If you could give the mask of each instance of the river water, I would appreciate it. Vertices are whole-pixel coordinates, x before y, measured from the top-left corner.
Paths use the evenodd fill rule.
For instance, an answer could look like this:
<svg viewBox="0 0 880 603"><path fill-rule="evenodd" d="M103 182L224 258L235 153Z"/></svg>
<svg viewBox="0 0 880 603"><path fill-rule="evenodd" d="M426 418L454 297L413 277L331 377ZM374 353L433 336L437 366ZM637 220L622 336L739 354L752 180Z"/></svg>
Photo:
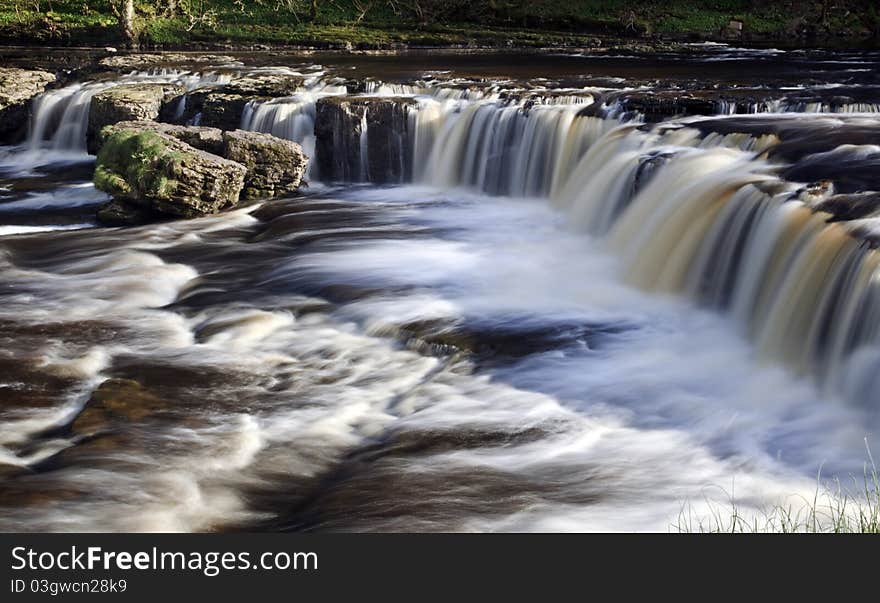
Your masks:
<svg viewBox="0 0 880 603"><path fill-rule="evenodd" d="M830 214L813 211L833 193L873 191L865 174L880 158L878 56L696 47L686 56L409 55L402 57L239 57L241 63L134 74L55 90L36 101L30 141L0 150L0 530L58 530L624 531L677 529L682 512L706 518L734 501L742 514L813 498L817 479L861 475L869 446L880 451L877 382L880 297L873 213L829 224ZM94 159L85 154L82 106L90 91L127 81L177 81L193 90L221 85L256 68L303 73L308 85L294 97L248 107L241 126L294 138L314 155L314 102L321 96L346 93L342 78L372 78L365 94L414 97L418 102L400 142L407 162L394 186L371 183L366 169L346 182L331 182L313 170L309 188L297 198L259 203L211 217L129 228L100 228L93 213L107 198L89 183ZM622 90L704 89L712 85L772 101L717 105L717 116L653 120L615 101ZM110 418L87 413L96 388L109 379L137 389L136 403ZM545 97L534 105L504 98L510 88ZM835 192L804 185L833 178ZM779 139L798 148L774 156Z"/></svg>

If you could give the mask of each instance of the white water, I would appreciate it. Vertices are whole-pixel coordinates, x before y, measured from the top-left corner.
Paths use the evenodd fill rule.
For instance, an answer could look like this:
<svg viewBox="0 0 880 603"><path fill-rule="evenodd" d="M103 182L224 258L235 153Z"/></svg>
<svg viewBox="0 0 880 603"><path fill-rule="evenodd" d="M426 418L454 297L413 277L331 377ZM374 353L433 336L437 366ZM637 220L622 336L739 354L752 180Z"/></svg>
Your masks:
<svg viewBox="0 0 880 603"><path fill-rule="evenodd" d="M242 117L241 129L268 133L278 137L294 141L302 145L304 152L310 157L315 157L315 131L316 103L319 98L346 93L346 87L327 84L319 79L310 86L292 96L266 101L251 101L246 107ZM308 168L313 169L314 161Z"/></svg>
<svg viewBox="0 0 880 603"><path fill-rule="evenodd" d="M39 436L70 421L101 382L126 367L170 366L199 375L197 382L177 386L174 376L148 384L173 400L178 414L169 422L134 424L127 436L137 445L114 447L21 480L34 490L66 493L42 505L3 510L0 528L68 530L206 530L259 520L271 514L252 505L254 489L307 495L353 453L381 443L389 448L337 487L352 504L321 507L319 527L380 530L668 530L686 501L699 516L734 497L746 517L773 503L800 505L814 494L816 469L838 476L861 472L866 440L878 450L878 254L848 232L873 227L874 220L831 224L810 209L831 194L784 181L762 155L779 141L773 136L700 134L686 122L651 127L580 115L589 98L530 104L491 96L427 94L423 89L376 85L370 95L414 94L419 101L411 143L417 186L322 194L293 217L306 225L285 230L286 215L265 227L241 210L213 218L118 231L45 234L64 251L41 254L23 242L0 255L7 290L0 318L20 327L70 323L65 336L27 332L3 353L25 366L74 382L51 406L0 412L0 463L25 468L85 445L76 435ZM501 333L535 347L506 358L503 344L486 367L471 359L429 354L428 343L397 344L412 322L445 332L473 329L477 343ZM306 90L293 97L250 106L242 126L309 143L316 95ZM94 191L73 187L0 205L15 211L76 206L94 199ZM365 292L332 306L297 289L304 284ZM76 343L81 320L110 326L113 337ZM19 235L55 226L4 226L0 233ZM23 391L28 382L0 382L0 391ZM73 100L71 92L69 126L83 123ZM410 441L427 441L426 450L406 451ZM370 135L361 127L362 152Z"/></svg>
<svg viewBox="0 0 880 603"><path fill-rule="evenodd" d="M158 70L145 72L135 72L112 80L78 83L42 94L33 101L31 126L27 145L32 152L44 149L82 153L86 152L86 137L91 99L95 94L117 86L140 83L172 83L181 85L190 91L200 87L219 85L230 82L232 77L227 74L209 73L200 74L171 70Z"/></svg>
<svg viewBox="0 0 880 603"><path fill-rule="evenodd" d="M184 405L190 423L157 432L137 456L110 449L99 466L75 465L41 476L47 487L109 493L54 503L35 514L32 508L4 510L3 525L27 529L200 530L261 517L248 507L244 491L255 486L295 484L331 468L351 451L376 439L437 434L507 434L510 442L392 457L381 466L402 488L373 490L368 472L364 509L398 507L400 512L359 524L357 515L329 516L330 525L357 529L556 530L668 530L686 499L699 514L735 495L743 513L812 494L814 468L825 462L827 472L856 470L863 458L863 437L871 416L865 410L827 403L811 385L776 368L757 365L750 347L723 318L674 300L663 301L630 288L618 281L619 262L594 241L570 232L554 210L534 201L435 193L427 189L402 188L362 192L353 199L380 211L383 221L414 229L412 238L385 238L351 241L341 229L335 243L306 253L275 257L265 267L247 260L248 246L240 243L237 252L266 287L298 281L377 285L388 291L326 312L298 315L284 309L308 305L309 299L282 292L251 302L218 303L186 317L160 307L176 297L200 292L195 269L159 260L155 255L230 229L257 226L245 213L147 228L57 262L50 271L6 267L7 281L37 287L39 306L24 297L7 300L1 314L44 324L63 310L66 320L108 320L128 333L108 344L78 349L49 344L34 353L45 371L80 378L84 386L56 408L3 417L5 462L28 463L69 447L76 441L48 440L24 459L14 453L21 438L67 420L116 359L131 358L241 376L238 382L205 382L197 394L211 401ZM618 326L593 345L579 336L565 336L547 350L474 374L468 364L397 348L387 335L406 322L425 319L482 325L492 330L553 330L558 325ZM414 500L446 502L438 515L419 513ZM485 488L505 488L512 488L509 498L493 498ZM517 434L537 429L538 438L516 441Z"/></svg>

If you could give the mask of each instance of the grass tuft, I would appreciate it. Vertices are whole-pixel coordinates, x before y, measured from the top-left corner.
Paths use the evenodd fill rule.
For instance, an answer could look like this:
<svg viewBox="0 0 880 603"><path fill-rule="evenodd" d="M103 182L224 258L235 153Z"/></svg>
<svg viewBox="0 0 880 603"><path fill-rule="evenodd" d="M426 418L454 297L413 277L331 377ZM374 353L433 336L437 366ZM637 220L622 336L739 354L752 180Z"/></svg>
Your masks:
<svg viewBox="0 0 880 603"><path fill-rule="evenodd" d="M812 497L794 496L790 501L753 512L742 511L733 495L729 495L729 504L721 505L706 499L709 515L696 513L689 501L684 504L671 531L682 533L851 533L880 534L880 479L874 459L868 447L868 460L865 464L862 476L851 476L852 484L845 488L838 478L825 483L818 475L816 489Z"/></svg>

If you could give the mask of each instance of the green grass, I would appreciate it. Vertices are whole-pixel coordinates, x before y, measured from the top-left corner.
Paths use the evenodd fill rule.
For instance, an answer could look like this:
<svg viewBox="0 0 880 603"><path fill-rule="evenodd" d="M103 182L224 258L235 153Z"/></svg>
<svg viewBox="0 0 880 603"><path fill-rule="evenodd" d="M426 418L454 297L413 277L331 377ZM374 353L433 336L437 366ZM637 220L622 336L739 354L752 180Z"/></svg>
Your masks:
<svg viewBox="0 0 880 603"><path fill-rule="evenodd" d="M377 0L319 0L318 18L311 19L308 0L177 0L186 9L169 19L165 11L165 0L137 1L142 43L149 45L181 46L194 43L271 44L333 46L349 44L368 48L400 44L423 45L551 46L584 44L585 36L638 36L646 33L717 38L732 19L742 20L746 35L786 40L804 23L819 23L821 2L806 0L785 0L778 2L757 2L753 0L641 0L431 0L432 11L420 14L404 8L413 2ZM27 42L86 45L119 42L119 37L109 0L0 0L0 42ZM865 26L856 16L860 9L848 10L860 0L837 0L821 26L837 31L866 32ZM371 6L362 16L358 6Z"/></svg>
<svg viewBox="0 0 880 603"><path fill-rule="evenodd" d="M691 503L685 503L671 531L682 533L851 533L880 534L880 478L877 467L869 450L869 462L865 466L862 477L851 477L852 483L846 488L838 479L826 484L819 476L813 497L794 496L784 503L775 505L757 512L742 510L731 495L728 505L720 505L707 500L708 514L695 512Z"/></svg>

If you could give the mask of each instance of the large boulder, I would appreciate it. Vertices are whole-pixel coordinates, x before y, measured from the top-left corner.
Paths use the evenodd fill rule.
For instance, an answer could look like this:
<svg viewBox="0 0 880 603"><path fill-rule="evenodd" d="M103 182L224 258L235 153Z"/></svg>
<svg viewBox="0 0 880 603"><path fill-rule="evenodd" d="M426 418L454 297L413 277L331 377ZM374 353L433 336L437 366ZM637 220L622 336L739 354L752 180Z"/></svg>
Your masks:
<svg viewBox="0 0 880 603"><path fill-rule="evenodd" d="M94 179L95 187L113 196L116 206L129 206L163 217L190 218L210 214L235 205L239 200L247 168L240 164L197 149L166 133L144 130L127 129L118 131L107 139L98 154Z"/></svg>
<svg viewBox="0 0 880 603"><path fill-rule="evenodd" d="M242 198L251 199L268 198L292 194L300 187L309 159L303 152L299 144L264 133L244 131L223 132L215 127L187 126L145 121L118 123L104 128L98 138L100 148L116 134L123 131L152 132L168 135L199 150L218 155L241 164L247 168ZM102 221L117 223L136 223L144 221L143 212L127 204L111 203L102 208Z"/></svg>
<svg viewBox="0 0 880 603"><path fill-rule="evenodd" d="M115 134L123 130L149 131L167 134L197 149L217 155L224 155L224 144L223 133L220 129L200 126L185 126L166 123L147 121L125 121L103 128L98 137L97 144L99 150L107 140Z"/></svg>
<svg viewBox="0 0 880 603"><path fill-rule="evenodd" d="M17 142L23 138L26 132L28 121L30 100L37 95L45 91L46 87L55 81L55 75L44 71L0 67L0 142Z"/></svg>
<svg viewBox="0 0 880 603"><path fill-rule="evenodd" d="M245 186L242 194L245 199L255 199L281 196L295 192L299 188L308 163L308 158L303 152L299 144L264 133L237 130L223 133L224 148L223 157L246 166Z"/></svg>
<svg viewBox="0 0 880 603"><path fill-rule="evenodd" d="M409 153L409 112L417 109L417 101L408 97L362 97L330 96L318 100L316 108L316 156L320 178L333 181L368 181L378 183L399 182L405 179L411 169Z"/></svg>
<svg viewBox="0 0 880 603"><path fill-rule="evenodd" d="M174 84L152 83L143 83L139 84L123 85L107 89L94 95L91 100L87 132L87 147L90 153L96 153L99 146L98 137L104 127L123 121L155 120L159 117L163 104L169 99L177 97L185 93L185 88Z"/></svg>

